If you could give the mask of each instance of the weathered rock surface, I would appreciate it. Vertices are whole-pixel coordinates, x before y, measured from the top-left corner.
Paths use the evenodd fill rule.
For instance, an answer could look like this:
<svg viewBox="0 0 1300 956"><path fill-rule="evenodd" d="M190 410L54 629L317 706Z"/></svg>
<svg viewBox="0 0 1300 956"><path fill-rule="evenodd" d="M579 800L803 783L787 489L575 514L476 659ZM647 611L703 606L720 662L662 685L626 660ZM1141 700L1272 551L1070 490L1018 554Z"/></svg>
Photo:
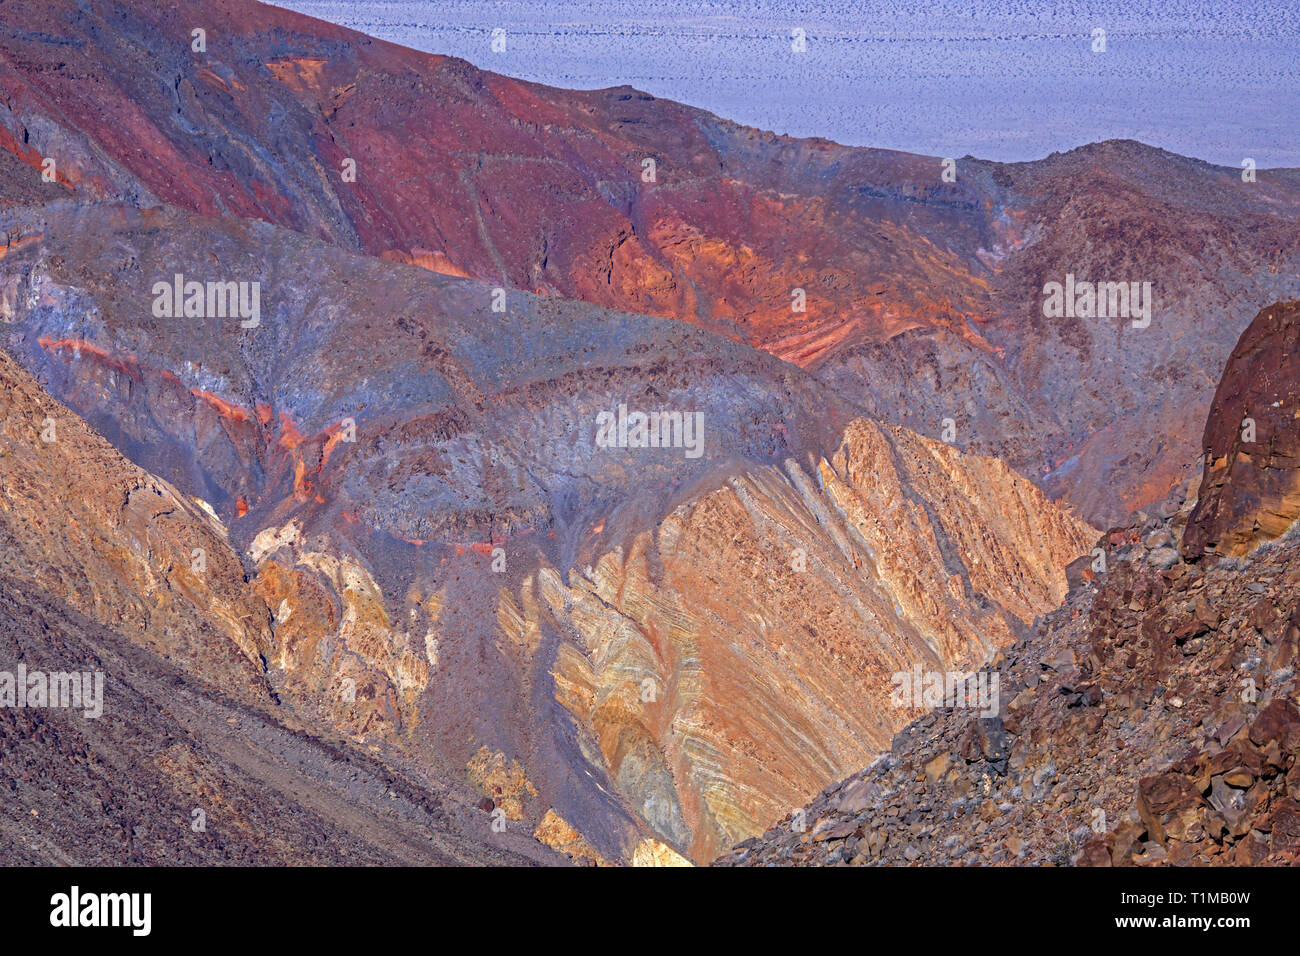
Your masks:
<svg viewBox="0 0 1300 956"><path fill-rule="evenodd" d="M887 706L891 673L915 666L975 667L1065 594L1065 568L1096 535L1002 463L864 419L817 379L767 354L681 323L613 313L581 303L513 293L507 315L491 312L491 286L347 253L272 226L115 205L56 204L8 213L14 248L1 264L17 293L2 330L8 345L54 392L137 461L211 506L246 564L248 599L259 603L271 630L260 652L275 690L305 715L360 745L394 749L440 777L462 775L510 819L536 829L550 812L583 836L578 858L661 859L660 843L703 862L862 763L908 716ZM236 318L165 320L152 315L151 283L174 273L197 274L206 258L247 263L264 290L263 325L245 330ZM619 406L700 412L705 430L697 459L678 449L599 448L594 416Z"/></svg>
<svg viewBox="0 0 1300 956"><path fill-rule="evenodd" d="M562 865L565 859L547 851L518 826L494 835L463 785L431 781L418 770L360 752L337 739L303 732L220 691L132 641L41 593L28 581L0 574L0 669L13 673L20 660L31 670L98 671L104 673L104 715L88 719L77 710L0 707L0 836L10 865Z"/></svg>
<svg viewBox="0 0 1300 956"><path fill-rule="evenodd" d="M808 799L819 781L859 766L885 746L895 729L913 714L889 706L893 674L918 668L974 669L1065 595L1064 564L1092 540L1093 530L1051 507L1033 485L994 460L976 458L896 428L851 422L838 450L808 475L793 461L732 476L724 487L677 508L657 526L570 576L568 588L550 568L540 572L538 611L583 640L561 644L553 666L558 698L593 738L589 751L643 816L703 861ZM520 627L534 628L534 616L523 614Z"/></svg>
<svg viewBox="0 0 1300 956"><path fill-rule="evenodd" d="M0 351L0 671L12 682L20 672L102 674L100 713L90 717L90 686L81 707L18 706L15 686L0 710L0 836L10 864L121 865L184 864L442 864L511 865L561 862L517 826L493 834L458 777L438 781L425 769L360 751L277 695L265 665L274 640L270 612L250 585L219 521L168 483L128 462L72 412L50 399L7 353Z"/></svg>
<svg viewBox="0 0 1300 956"><path fill-rule="evenodd" d="M1262 495L1277 488L1265 469L1289 467L1290 411L1300 393L1299 369L1278 337L1294 307L1282 304L1260 313L1230 358L1206 432L1210 453L1203 484L1195 480L1139 523L1109 531L1093 553L1067 569L1072 591L1064 605L1039 619L1035 634L1009 648L999 666L1002 707L995 717L951 709L933 711L895 736L890 752L756 839L743 842L719 862L730 865L876 864L1295 865L1300 859L1296 785L1300 777L1300 714L1295 701L1300 634L1300 524L1276 522L1265 532L1256 518ZM1243 394L1248 405L1271 408L1264 446L1283 450L1271 465L1224 466L1243 417ZM1188 543L1226 537L1206 530L1227 515L1228 528L1248 525L1253 546L1218 557ZM1261 353L1264 340L1280 346Z"/></svg>
<svg viewBox="0 0 1300 956"><path fill-rule="evenodd" d="M1287 855L1290 712L1274 710L1292 681L1293 538L1245 554L1293 515L1294 392L1264 357L1294 341L1290 308L1264 323L1238 365L1265 384L1219 388L1223 415L1266 399L1267 457L1241 450L1228 425L1208 433L1204 507L1194 515L1195 487L1164 500L1193 469L1212 386L1248 314L1298 293L1300 181L1295 170L1262 171L1260 181L1130 142L1106 142L1024 165L961 160L958 182L942 183L937 159L772 136L625 88L573 93L516 81L251 2L6 2L0 19L0 339L64 412L5 359L16 389L1 427L16 456L2 495L3 570L35 593L18 610L18 632L48 598L122 631L138 653L169 657L186 679L231 686L253 712L273 715L459 799L477 829L502 819L535 857L544 843L582 863L703 863L867 762L914 713L889 703L894 671L971 669L993 658L1006 700L998 717L928 716L896 738L892 757L821 799L806 831L743 850L740 861L1076 860L1086 816L1089 862ZM1153 283L1152 324L1135 328L1128 316L1045 318L1042 286L1066 278ZM595 442L596 414L624 407L703 416L701 447L609 448ZM176 277L261 284L261 323L205 312L160 316L153 288ZM1097 534L1038 490L1115 529L1102 540L1108 571L1078 559ZM1233 666L1253 675L1266 663L1258 701L1234 701ZM37 426L68 417L75 445L44 448ZM260 774L244 765L221 778L254 789ZM1189 563L1213 546L1242 561ZM39 182L44 158L58 159L56 182ZM189 48L196 24L207 30L207 50ZM374 840L374 857L408 852Z"/></svg>
<svg viewBox="0 0 1300 956"><path fill-rule="evenodd" d="M38 590L64 602L222 688L233 698L266 706L274 693L263 675L261 658L270 650L272 632L265 604L247 589L243 565L228 542L222 524L169 483L129 463L78 416L51 399L8 354L0 352L0 572L27 580Z"/></svg>
<svg viewBox="0 0 1300 956"><path fill-rule="evenodd" d="M1112 569L1074 593L1062 608L1042 617L1036 635L1008 649L1001 667L1002 708L996 717L985 719L968 711L935 711L896 736L890 752L758 838L742 843L720 861L727 865L898 864L1106 865L1295 863L1300 845L1290 828L1300 744L1296 734L1295 671L1300 619L1300 539L1292 534L1238 562L1176 566L1162 570L1137 556L1140 545L1119 547L1114 532L1107 539Z"/></svg>
<svg viewBox="0 0 1300 956"><path fill-rule="evenodd" d="M1203 442L1206 459L1199 506L1191 516L1183 544L1189 559L1211 552L1231 556L1241 555L1283 533L1300 515L1300 305L1299 301L1276 304L1262 311L1244 333L1230 357L1212 407Z"/></svg>

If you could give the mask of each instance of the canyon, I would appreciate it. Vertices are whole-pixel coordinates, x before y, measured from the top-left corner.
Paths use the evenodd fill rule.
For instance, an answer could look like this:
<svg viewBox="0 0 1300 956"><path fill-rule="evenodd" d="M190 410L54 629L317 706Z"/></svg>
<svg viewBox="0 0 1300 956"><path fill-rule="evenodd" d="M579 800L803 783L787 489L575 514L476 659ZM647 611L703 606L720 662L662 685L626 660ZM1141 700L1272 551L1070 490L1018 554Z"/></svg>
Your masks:
<svg viewBox="0 0 1300 956"><path fill-rule="evenodd" d="M2 832L34 862L314 862L637 865L941 860L937 839L887 823L929 801L914 775L958 792L966 821L989 761L1035 795L1048 758L1062 766L1087 688L1050 653L1081 655L1084 621L1110 634L1136 614L1201 619L1194 591L1230 604L1246 572L1223 565L1282 539L1248 567L1282 621L1296 508L1293 357L1300 268L1300 170L1260 170L1258 180L1130 141L1108 141L1019 165L961 158L955 183L941 180L942 159L775 136L624 87L579 93L525 83L247 0L7 2L0 5L0 523L6 616L1 664L101 661L108 680L103 724L52 712L5 711ZM999 730L889 703L897 672L975 670L1003 666L1002 696L1045 721L1030 753L1016 752ZM1065 277L1149 281L1149 320L1044 311L1045 284ZM702 442L604 442L598 421L622 408L682 416ZM1157 715L1166 736L1145 765L1113 764L1116 782L1097 799L1115 819L1136 773L1173 765L1188 729ZM1035 803L997 861L1077 859L1050 841ZM97 828L60 808L56 794L74 785L98 796ZM178 275L204 289L203 309L154 307ZM854 814L885 820L869 837L827 810L848 780ZM1174 853L1151 823L1113 859ZM770 827L810 804L827 826L780 839ZM245 308L208 309L209 288L257 291ZM1148 651L1182 680L1204 680L1203 664ZM916 752L979 754L950 774ZM1249 416L1267 451L1245 446L1235 423ZM1082 804L1050 805L1071 834ZM1276 772L1250 805L1275 808ZM1088 565L1100 542L1112 568L1098 577ZM887 794L858 774L895 773ZM1234 628L1229 658L1256 636ZM1132 731L1117 708L1106 733ZM202 805L211 831L189 828Z"/></svg>
<svg viewBox="0 0 1300 956"><path fill-rule="evenodd" d="M891 672L917 664L977 663L1064 596L1064 568L1097 534L1003 464L861 417L814 378L767 354L691 326L518 293L507 316L492 312L490 286L352 254L271 226L164 210L59 201L5 216L15 241L3 265L19 279L5 343L51 394L156 475L230 541L251 584L241 591L259 635L229 635L284 703L357 740L476 781L513 821L558 815L604 860L630 860L645 841L663 841L705 861L885 745L901 717L885 710ZM217 319L198 328L155 318L147 306L161 263L214 256L257 263L276 319L255 330ZM697 409L711 436L697 459L673 449L601 449L593 421L621 401ZM355 441L341 441L338 422L355 416ZM347 317L361 313L370 329L359 337Z"/></svg>

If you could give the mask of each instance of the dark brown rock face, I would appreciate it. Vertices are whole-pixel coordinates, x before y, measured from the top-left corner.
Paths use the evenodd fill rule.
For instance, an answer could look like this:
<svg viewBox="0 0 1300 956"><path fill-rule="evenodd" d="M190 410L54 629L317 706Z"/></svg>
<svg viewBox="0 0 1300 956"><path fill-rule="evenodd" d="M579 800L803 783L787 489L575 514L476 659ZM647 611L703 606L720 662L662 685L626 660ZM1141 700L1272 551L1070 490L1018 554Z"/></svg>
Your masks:
<svg viewBox="0 0 1300 956"><path fill-rule="evenodd" d="M1300 514L1300 301L1274 304L1260 313L1242 336L1227 363L1213 403L1204 438L1206 458L1200 501L1191 517L1182 546L1190 558L1210 552L1234 557L1282 534Z"/></svg>

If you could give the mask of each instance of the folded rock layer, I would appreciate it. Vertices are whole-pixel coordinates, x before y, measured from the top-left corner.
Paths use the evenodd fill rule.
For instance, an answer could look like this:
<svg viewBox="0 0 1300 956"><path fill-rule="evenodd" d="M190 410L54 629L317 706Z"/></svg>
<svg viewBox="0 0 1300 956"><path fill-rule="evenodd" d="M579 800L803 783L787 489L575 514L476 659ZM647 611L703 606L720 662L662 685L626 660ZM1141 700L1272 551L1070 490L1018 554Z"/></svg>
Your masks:
<svg viewBox="0 0 1300 956"><path fill-rule="evenodd" d="M908 715L888 703L894 673L915 667L974 668L1065 595L1065 568L1097 535L1003 463L864 418L816 378L765 353L682 323L611 312L582 303L514 293L497 314L490 285L341 251L267 224L199 218L174 210L62 201L8 213L11 251L0 265L14 294L2 327L7 345L59 398L170 486L241 557L240 598L261 611L252 667L308 723L474 785L495 810L591 860L710 859L875 754ZM200 273L209 256L242 266L261 289L261 324L244 328L238 316L158 317L154 284ZM698 457L686 447L614 447L597 442L599 416L625 408L700 416ZM565 839L556 817L585 841Z"/></svg>

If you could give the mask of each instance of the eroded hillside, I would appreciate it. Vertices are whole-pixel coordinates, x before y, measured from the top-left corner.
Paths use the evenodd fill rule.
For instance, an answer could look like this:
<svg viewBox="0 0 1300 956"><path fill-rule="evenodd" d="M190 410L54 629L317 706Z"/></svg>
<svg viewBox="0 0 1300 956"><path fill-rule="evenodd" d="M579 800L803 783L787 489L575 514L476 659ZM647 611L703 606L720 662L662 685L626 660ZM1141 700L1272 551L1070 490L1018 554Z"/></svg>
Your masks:
<svg viewBox="0 0 1300 956"><path fill-rule="evenodd" d="M490 285L346 253L265 224L200 219L175 211L64 202L10 213L5 342L54 394L141 464L160 474L238 555L248 582L240 597L261 611L260 676L310 721L363 745L384 747L444 776L465 778L518 825L581 838L584 858L623 862L676 850L704 862L868 759L906 718L885 706L891 672L917 665L976 666L1064 596L1064 569L1097 535L1002 463L863 418L815 378L761 352L681 323L609 312L587 305L518 294L497 314ZM198 272L208 260L246 263L264 291L260 324L245 328L237 315L182 322L153 315L155 281ZM701 416L699 455L686 448L601 447L597 416L623 406Z"/></svg>

